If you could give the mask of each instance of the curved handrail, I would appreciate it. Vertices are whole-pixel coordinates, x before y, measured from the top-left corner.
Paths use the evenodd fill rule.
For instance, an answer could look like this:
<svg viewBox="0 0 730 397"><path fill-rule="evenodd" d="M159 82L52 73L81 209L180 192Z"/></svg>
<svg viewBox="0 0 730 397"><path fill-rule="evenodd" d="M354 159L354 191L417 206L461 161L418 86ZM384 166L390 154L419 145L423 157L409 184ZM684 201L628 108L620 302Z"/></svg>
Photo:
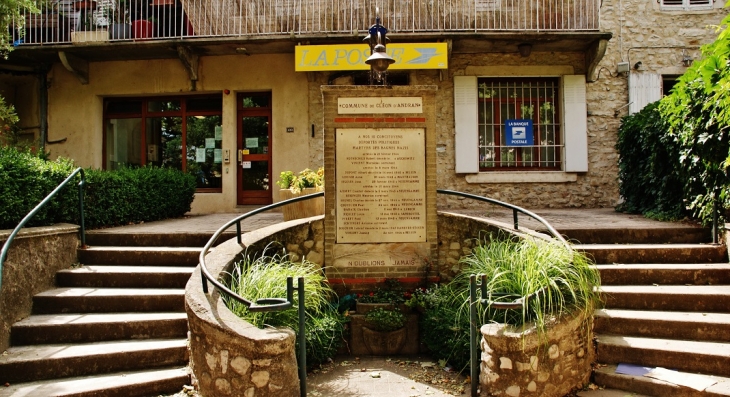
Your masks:
<svg viewBox="0 0 730 397"><path fill-rule="evenodd" d="M286 310L293 306L293 281L291 277L287 277L287 298L261 298L254 302L244 298L234 292L215 279L209 272L205 263L205 257L212 247L224 232L234 224L236 224L238 244L241 244L241 221L254 215L296 202L324 196L324 191L311 194L297 197L262 207L248 212L228 222L217 230L202 249L199 258L202 285L204 293L208 294L208 282L212 283L219 292L245 305L252 312L262 312ZM299 331L297 335L299 342L299 361L300 396L306 396L306 357L304 281L303 277L299 277L296 286L298 298Z"/></svg>
<svg viewBox="0 0 730 397"><path fill-rule="evenodd" d="M8 253L10 245L14 238L30 219L45 205L64 187L79 173L81 176L81 180L78 185L79 189L80 230L82 247L86 247L85 238L84 216L83 205L83 190L85 183L85 174L83 168L80 167L75 170L60 184L50 193L30 212L26 215L11 233L0 251L0 291L2 288L2 283L3 265Z"/></svg>
<svg viewBox="0 0 730 397"><path fill-rule="evenodd" d="M572 247L558 231L544 219L538 215L530 211L515 205L489 198L472 194L442 189L437 189L437 193L457 196L474 199L480 201L486 202L508 208L513 209L513 224L515 230L519 230L518 217L518 213L522 213L531 217L544 225L550 234L561 242L565 247L567 249L572 251Z"/></svg>
<svg viewBox="0 0 730 397"><path fill-rule="evenodd" d="M292 289L288 286L287 291L287 299L281 298L261 298L256 303L246 299L237 294L225 286L213 277L208 270L205 261L205 257L221 235L228 229L235 224L237 229L237 238L240 245L241 241L240 225L243 220L257 214L292 203L323 196L325 192L318 192L312 194L301 196L271 204L248 212L231 220L218 229L202 249L199 257L199 261L201 269L201 278L204 292L208 294L208 282L212 283L219 291L224 293L229 297L247 306L248 309L253 312L259 312L285 310L291 307L291 294Z"/></svg>

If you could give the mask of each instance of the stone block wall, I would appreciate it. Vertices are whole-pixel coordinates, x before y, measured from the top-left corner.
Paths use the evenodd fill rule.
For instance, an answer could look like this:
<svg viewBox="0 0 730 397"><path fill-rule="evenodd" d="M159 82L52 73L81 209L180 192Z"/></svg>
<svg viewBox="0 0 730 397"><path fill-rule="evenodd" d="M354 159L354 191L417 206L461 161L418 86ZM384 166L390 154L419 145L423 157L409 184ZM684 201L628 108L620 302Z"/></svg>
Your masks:
<svg viewBox="0 0 730 397"><path fill-rule="evenodd" d="M482 327L480 377L480 396L537 397L562 397L574 389L582 387L588 383L595 354L592 344L592 317L586 318L580 313L553 320L543 338L533 327L522 330L503 324L487 324Z"/></svg>
<svg viewBox="0 0 730 397"><path fill-rule="evenodd" d="M79 225L59 224L54 226L25 228L14 238L3 266L2 288L0 295L0 353L10 346L10 328L12 324L29 316L32 309L32 297L36 294L54 287L56 271L70 267L78 262L77 249L79 245ZM0 245L5 244L12 230L0 231Z"/></svg>

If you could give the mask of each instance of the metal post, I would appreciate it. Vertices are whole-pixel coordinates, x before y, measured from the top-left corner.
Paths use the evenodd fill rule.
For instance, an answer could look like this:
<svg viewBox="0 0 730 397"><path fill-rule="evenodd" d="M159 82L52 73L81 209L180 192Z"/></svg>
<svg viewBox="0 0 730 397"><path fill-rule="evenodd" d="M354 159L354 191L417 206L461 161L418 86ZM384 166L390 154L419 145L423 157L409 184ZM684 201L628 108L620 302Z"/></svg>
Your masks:
<svg viewBox="0 0 730 397"><path fill-rule="evenodd" d="M478 349L476 341L477 332L476 327L477 317L475 304L477 300L476 293L476 276L472 274L470 278L469 313L470 317L470 328L469 332L470 342L470 365L471 387L471 397L477 397L478 375L479 368L477 363L478 357Z"/></svg>
<svg viewBox="0 0 730 397"><path fill-rule="evenodd" d="M299 332L298 336L299 340L299 367L300 393L301 397L306 397L307 393L306 378L307 374L306 369L306 345L305 324L306 318L305 307L304 284L304 277L299 277L297 282L299 325Z"/></svg>
<svg viewBox="0 0 730 397"><path fill-rule="evenodd" d="M517 230L519 229L518 220L518 211L515 209L513 209L513 219L514 229Z"/></svg>
<svg viewBox="0 0 730 397"><path fill-rule="evenodd" d="M718 200L718 196L717 192L714 196L713 205L713 212L712 235L712 240L713 244L718 244L719 239L718 237L719 233L718 222L718 206L717 204Z"/></svg>
<svg viewBox="0 0 730 397"><path fill-rule="evenodd" d="M78 185L79 205L80 223L80 227L81 247L86 249L85 229L84 206L83 207L84 198L85 174L82 168L80 171L81 179Z"/></svg>
<svg viewBox="0 0 730 397"><path fill-rule="evenodd" d="M237 223L236 221L236 231L238 245L242 243L241 236L241 225L239 220Z"/></svg>

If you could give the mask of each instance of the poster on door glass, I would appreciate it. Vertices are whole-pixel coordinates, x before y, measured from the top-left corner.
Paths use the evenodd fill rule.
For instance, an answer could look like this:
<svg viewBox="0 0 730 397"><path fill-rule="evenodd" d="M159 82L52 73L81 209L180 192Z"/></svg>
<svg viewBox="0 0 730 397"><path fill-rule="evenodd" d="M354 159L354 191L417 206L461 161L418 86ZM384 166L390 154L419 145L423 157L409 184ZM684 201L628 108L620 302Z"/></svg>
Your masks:
<svg viewBox="0 0 730 397"><path fill-rule="evenodd" d="M247 138L245 139L245 143L247 148L258 148L258 137L253 137L255 138Z"/></svg>
<svg viewBox="0 0 730 397"><path fill-rule="evenodd" d="M221 163L222 161L222 149L214 149L214 163Z"/></svg>
<svg viewBox="0 0 730 397"><path fill-rule="evenodd" d="M196 148L196 162L203 163L206 161L206 149L204 148Z"/></svg>

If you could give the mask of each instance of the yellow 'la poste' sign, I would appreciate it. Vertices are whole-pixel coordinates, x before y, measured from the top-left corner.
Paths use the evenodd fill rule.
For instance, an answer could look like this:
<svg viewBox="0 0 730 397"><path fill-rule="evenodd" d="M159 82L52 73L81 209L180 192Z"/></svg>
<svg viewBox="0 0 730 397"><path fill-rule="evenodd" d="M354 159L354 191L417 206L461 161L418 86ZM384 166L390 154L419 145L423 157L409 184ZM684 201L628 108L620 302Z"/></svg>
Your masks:
<svg viewBox="0 0 730 397"><path fill-rule="evenodd" d="M369 70L369 66L365 62L371 54L368 44L353 44L351 45L327 45L295 46L295 71L331 71L354 70ZM396 61L388 69L448 69L448 51L446 43L392 43L387 45L387 54Z"/></svg>

